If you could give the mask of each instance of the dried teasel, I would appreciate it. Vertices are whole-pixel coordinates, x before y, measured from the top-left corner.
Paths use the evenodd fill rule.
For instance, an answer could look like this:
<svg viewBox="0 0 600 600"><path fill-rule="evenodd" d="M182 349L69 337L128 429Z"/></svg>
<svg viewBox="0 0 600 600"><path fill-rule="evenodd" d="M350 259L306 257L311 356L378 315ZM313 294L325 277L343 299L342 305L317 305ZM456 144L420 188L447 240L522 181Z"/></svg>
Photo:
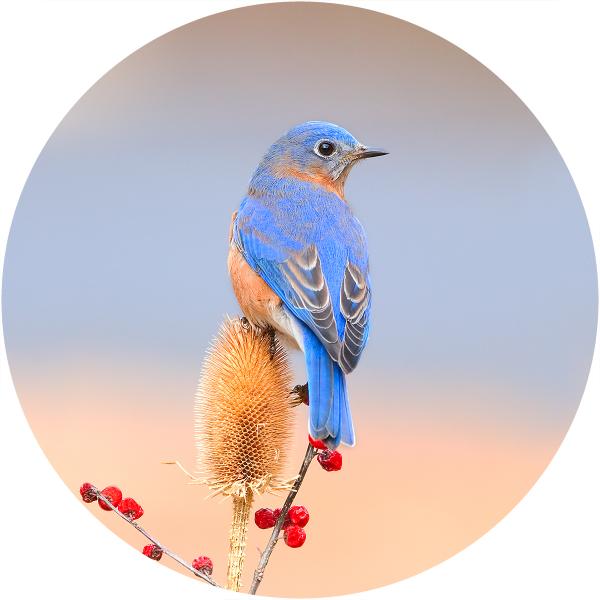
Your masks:
<svg viewBox="0 0 600 600"><path fill-rule="evenodd" d="M206 356L196 397L195 410L195 427L198 469L202 476L201 481L209 486L215 495L232 496L234 507L228 566L228 588L238 591L244 559L247 529L253 496L260 493L290 489L294 479L284 479L283 473L292 436L294 410L290 401L292 377L285 350L272 335L251 325L244 319L229 319L222 326Z"/></svg>

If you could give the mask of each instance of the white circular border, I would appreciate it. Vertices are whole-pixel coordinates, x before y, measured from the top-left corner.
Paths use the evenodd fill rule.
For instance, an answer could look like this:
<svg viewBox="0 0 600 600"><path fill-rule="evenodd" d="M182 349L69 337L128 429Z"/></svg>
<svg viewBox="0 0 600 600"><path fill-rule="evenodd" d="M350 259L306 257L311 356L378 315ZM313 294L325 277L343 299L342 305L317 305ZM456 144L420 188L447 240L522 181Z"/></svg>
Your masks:
<svg viewBox="0 0 600 600"><path fill-rule="evenodd" d="M221 0L136 0L71 2L67 0L15 0L0 5L0 50L8 69L3 75L2 109L0 113L0 236L4 250L13 213L29 171L57 124L86 90L118 62L154 38L199 17L252 3ZM348 597L375 599L394 597L410 600L439 598L464 600L528 598L593 600L600 597L600 581L597 575L597 550L600 537L600 487L598 473L600 406L593 399L600 397L596 356L582 403L568 435L546 472L516 508L486 535L455 556L432 569L393 585ZM351 0L344 2L403 18L446 38L482 62L514 90L546 128L569 168L585 206L597 249L600 230L600 186L597 174L600 93L596 75L600 44L596 29L597 11L592 1L487 2ZM203 593L218 599L235 596L206 586L151 561L140 560L138 551L121 542L97 519L91 519L49 464L33 436L15 394L3 345L0 360L0 444L3 523L0 556L3 567L0 590L13 592L10 597L104 600L109 592L120 598L143 596L145 600L196 599Z"/></svg>

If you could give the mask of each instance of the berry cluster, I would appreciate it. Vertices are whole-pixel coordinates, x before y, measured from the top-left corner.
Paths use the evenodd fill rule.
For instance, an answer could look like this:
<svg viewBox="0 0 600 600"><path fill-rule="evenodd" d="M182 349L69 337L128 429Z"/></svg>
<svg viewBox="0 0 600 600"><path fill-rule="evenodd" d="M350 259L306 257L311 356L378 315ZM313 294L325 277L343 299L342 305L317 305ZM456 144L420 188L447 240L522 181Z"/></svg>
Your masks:
<svg viewBox="0 0 600 600"><path fill-rule="evenodd" d="M306 539L306 533L304 529L309 520L309 514L307 510L304 506L292 506L288 511L284 519L282 527L284 534L284 541L289 547L296 548L302 546ZM281 514L281 509L261 508L255 512L255 524L262 529L266 529L274 527Z"/></svg>
<svg viewBox="0 0 600 600"><path fill-rule="evenodd" d="M304 529L309 520L309 514L306 508L302 506L292 506L285 515L282 527L285 543L289 546L295 548L302 546L306 540L306 533ZM322 468L327 471L339 471L342 467L342 455L338 451L329 449L322 440L313 439L309 433L308 438L310 444L319 451L317 454L317 459ZM255 524L261 529L266 529L274 527L281 514L281 509L261 508L255 512Z"/></svg>
<svg viewBox="0 0 600 600"><path fill-rule="evenodd" d="M342 467L342 454L336 450L328 449L324 442L321 440L317 440L308 435L309 442L312 446L320 451L317 455L317 460L323 469L327 471L339 471Z"/></svg>
<svg viewBox="0 0 600 600"><path fill-rule="evenodd" d="M90 483L86 482L80 488L80 493L84 502L89 503L93 502L97 500L100 507L104 510L109 511L113 510L106 501L99 497L100 495L107 499L112 507L116 508L125 518L131 522L140 518L144 513L143 509L134 499L129 497L123 498L123 494L119 488L115 486L110 486L106 487L100 491ZM192 561L192 568L209 576L213 573L213 564L210 558L205 556L200 556ZM162 557L164 549L160 545L152 543L144 546L142 553L153 560L159 561ZM135 526L140 529L138 525Z"/></svg>
<svg viewBox="0 0 600 600"><path fill-rule="evenodd" d="M131 521L139 519L144 513L143 509L134 499L129 497L123 498L123 494L119 488L115 486L108 486L101 490L99 493L109 500L110 504L114 507ZM98 500L99 507L108 512L113 510L109 504L102 499L98 497L98 490L92 484L85 482L80 488L80 493L84 502L89 503Z"/></svg>

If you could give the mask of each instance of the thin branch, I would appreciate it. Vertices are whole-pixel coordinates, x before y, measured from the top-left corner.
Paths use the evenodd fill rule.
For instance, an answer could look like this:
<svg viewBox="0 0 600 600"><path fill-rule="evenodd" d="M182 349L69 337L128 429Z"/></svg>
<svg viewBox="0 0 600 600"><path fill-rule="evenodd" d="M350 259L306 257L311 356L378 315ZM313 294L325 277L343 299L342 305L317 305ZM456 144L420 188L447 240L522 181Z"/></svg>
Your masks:
<svg viewBox="0 0 600 600"><path fill-rule="evenodd" d="M269 540L265 549L262 553L259 563L254 573L252 584L248 594L255 594L263 578L265 569L279 537L282 527L289 509L293 501L299 490L308 469L313 459L319 451L310 444L309 444L298 476L282 507L280 515L275 525Z"/></svg>
<svg viewBox="0 0 600 600"><path fill-rule="evenodd" d="M211 576L203 572L193 568L191 565L167 548L151 535L142 527L137 523L119 511L117 507L113 506L109 498L104 495L96 488L92 486L91 490L96 494L97 498L102 500L117 514L136 529L149 540L161 549L163 553L167 555L174 560L197 576L213 586L220 587L212 578Z"/></svg>

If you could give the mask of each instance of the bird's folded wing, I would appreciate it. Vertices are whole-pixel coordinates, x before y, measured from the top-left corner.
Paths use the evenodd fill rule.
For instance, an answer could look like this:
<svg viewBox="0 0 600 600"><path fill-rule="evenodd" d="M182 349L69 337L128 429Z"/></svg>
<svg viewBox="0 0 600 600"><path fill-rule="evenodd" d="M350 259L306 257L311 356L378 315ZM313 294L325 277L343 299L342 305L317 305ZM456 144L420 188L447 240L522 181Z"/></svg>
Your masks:
<svg viewBox="0 0 600 600"><path fill-rule="evenodd" d="M278 252L279 256L274 255L272 246L265 248L265 239L234 226L234 240L250 266L262 276L265 281L283 301L290 312L308 326L322 343L333 360L338 363L344 372L348 373L355 368L367 340L371 297L366 274L350 262L346 264L340 295L340 309L345 321L345 330L341 340L336 321L336 312L317 248L314 243L299 251Z"/></svg>

